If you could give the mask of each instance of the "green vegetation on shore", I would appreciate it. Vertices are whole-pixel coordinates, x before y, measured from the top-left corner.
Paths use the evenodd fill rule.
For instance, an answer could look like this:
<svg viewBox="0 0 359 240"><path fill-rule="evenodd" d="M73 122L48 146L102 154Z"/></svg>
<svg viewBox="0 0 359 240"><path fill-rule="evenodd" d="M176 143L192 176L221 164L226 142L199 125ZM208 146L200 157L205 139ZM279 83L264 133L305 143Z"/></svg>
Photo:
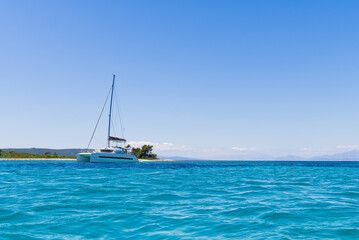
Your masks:
<svg viewBox="0 0 359 240"><path fill-rule="evenodd" d="M18 153L14 151L6 151L0 150L0 158L75 158L77 157L69 156L63 156L65 155L58 156L56 152L52 153L52 154L49 152L45 152L44 155L40 154L21 153Z"/></svg>
<svg viewBox="0 0 359 240"><path fill-rule="evenodd" d="M157 159L157 154L153 154L152 152L153 150L153 146L151 145L144 145L140 148L132 148L131 150L131 154L135 155L138 159L153 159L151 160ZM132 146L128 145L125 147L129 148Z"/></svg>
<svg viewBox="0 0 359 240"><path fill-rule="evenodd" d="M20 153L12 150L8 151L5 151L0 149L0 158L25 158L23 159L30 158L60 158L58 159L76 158L76 156L69 156L61 155L59 156L56 152L52 152L48 151L43 154L33 153ZM153 160L158 159L156 154L152 153L153 149L153 145L143 145L142 147L136 148L132 148L131 150L131 154L135 155L138 159L146 159ZM130 148L132 146L128 145L126 147Z"/></svg>

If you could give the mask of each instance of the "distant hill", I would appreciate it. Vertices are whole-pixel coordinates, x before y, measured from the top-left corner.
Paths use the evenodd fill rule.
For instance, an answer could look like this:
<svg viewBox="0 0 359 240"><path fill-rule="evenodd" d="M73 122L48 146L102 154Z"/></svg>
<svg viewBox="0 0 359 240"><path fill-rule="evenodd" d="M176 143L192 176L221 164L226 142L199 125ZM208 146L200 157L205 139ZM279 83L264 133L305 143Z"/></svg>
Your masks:
<svg viewBox="0 0 359 240"><path fill-rule="evenodd" d="M68 156L75 156L80 152L85 150L87 149L58 149L40 148L3 148L0 150L7 151L13 151L18 153L22 153L39 154L44 155L45 152L50 152L51 154L52 155L55 151L60 157L61 155ZM93 149L88 149L91 150Z"/></svg>
<svg viewBox="0 0 359 240"><path fill-rule="evenodd" d="M359 150L355 150L336 154L328 155L323 155L311 157L302 157L294 155L281 156L277 157L265 154L254 154L232 155L214 156L211 160L238 160L247 161L245 160L252 161L359 161ZM163 156L158 156L163 159L184 160L202 160L200 159L176 156L174 157Z"/></svg>
<svg viewBox="0 0 359 240"><path fill-rule="evenodd" d="M328 161L359 161L359 150L352 150L352 151L334 154L328 155L323 155L306 158L298 156L292 155L280 157L275 158L275 160L282 161Z"/></svg>
<svg viewBox="0 0 359 240"><path fill-rule="evenodd" d="M341 153L330 155L317 156L312 158L310 158L310 160L314 160L319 161L317 160L328 161L359 161L359 150L352 150L352 151Z"/></svg>

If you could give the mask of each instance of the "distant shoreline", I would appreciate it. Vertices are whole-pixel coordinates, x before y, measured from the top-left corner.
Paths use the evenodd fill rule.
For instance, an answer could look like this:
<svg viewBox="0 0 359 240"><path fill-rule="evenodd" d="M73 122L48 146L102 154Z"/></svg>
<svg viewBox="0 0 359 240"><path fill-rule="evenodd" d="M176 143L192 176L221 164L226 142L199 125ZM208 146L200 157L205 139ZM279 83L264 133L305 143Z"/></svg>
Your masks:
<svg viewBox="0 0 359 240"><path fill-rule="evenodd" d="M0 158L0 161L76 161L76 159L74 158ZM140 162L180 162L176 160L166 159L152 159L154 160L146 159L139 159Z"/></svg>
<svg viewBox="0 0 359 240"><path fill-rule="evenodd" d="M0 161L76 161L76 159L74 158L0 158Z"/></svg>

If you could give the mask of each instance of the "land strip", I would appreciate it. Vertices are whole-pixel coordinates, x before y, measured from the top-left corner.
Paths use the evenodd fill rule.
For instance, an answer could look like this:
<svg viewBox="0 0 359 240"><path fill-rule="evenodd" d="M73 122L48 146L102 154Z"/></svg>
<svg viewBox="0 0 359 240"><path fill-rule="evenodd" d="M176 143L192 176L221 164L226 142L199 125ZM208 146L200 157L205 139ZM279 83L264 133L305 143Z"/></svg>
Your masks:
<svg viewBox="0 0 359 240"><path fill-rule="evenodd" d="M0 158L0 161L76 161L76 159L72 158Z"/></svg>

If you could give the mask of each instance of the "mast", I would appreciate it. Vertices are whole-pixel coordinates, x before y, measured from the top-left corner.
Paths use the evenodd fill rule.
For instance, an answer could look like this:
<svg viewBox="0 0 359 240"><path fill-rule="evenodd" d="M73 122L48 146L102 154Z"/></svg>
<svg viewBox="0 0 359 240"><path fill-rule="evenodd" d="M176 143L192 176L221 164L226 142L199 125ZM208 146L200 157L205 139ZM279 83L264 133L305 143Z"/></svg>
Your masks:
<svg viewBox="0 0 359 240"><path fill-rule="evenodd" d="M110 148L110 137L111 121L112 109L113 95L114 85L115 79L115 75L113 75L113 81L111 91L111 97L110 106L109 117L108 132L108 148Z"/></svg>

